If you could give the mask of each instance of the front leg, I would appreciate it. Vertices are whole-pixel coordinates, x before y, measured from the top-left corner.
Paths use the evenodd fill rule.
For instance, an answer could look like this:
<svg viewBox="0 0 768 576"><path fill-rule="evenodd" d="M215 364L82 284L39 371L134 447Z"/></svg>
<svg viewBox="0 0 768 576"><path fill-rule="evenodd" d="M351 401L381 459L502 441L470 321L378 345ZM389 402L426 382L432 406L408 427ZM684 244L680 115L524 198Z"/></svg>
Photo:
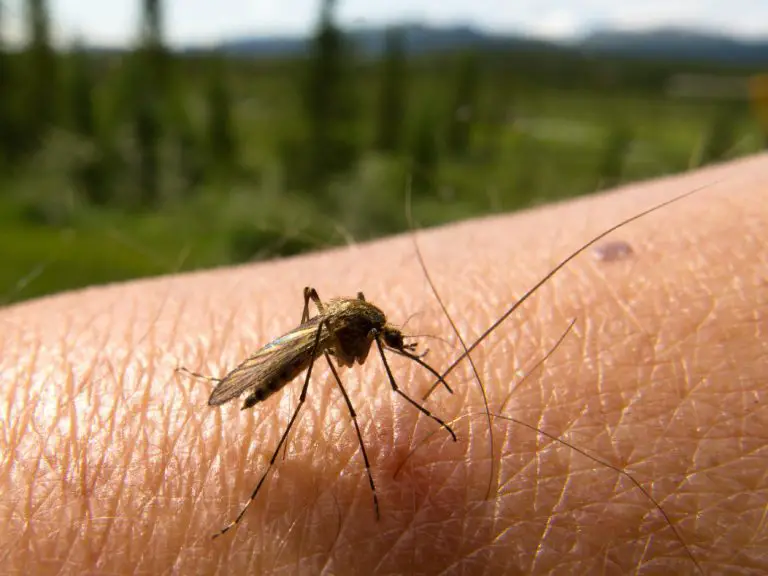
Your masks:
<svg viewBox="0 0 768 576"><path fill-rule="evenodd" d="M305 287L303 291L304 305L300 324L306 323L309 319L309 301L312 300L320 314L324 314L324 306L316 290L310 287Z"/></svg>
<svg viewBox="0 0 768 576"><path fill-rule="evenodd" d="M352 366L354 362L354 358L345 357L336 333L336 329L332 318L326 318L325 323L325 329L328 330L332 343L327 349L328 352L338 359L339 365L347 367ZM320 315L326 314L326 309L317 292L314 288L309 287L305 287L303 292L304 298L304 307L301 324L309 320L309 301L311 300L315 305ZM358 299L365 300L362 292L358 292Z"/></svg>

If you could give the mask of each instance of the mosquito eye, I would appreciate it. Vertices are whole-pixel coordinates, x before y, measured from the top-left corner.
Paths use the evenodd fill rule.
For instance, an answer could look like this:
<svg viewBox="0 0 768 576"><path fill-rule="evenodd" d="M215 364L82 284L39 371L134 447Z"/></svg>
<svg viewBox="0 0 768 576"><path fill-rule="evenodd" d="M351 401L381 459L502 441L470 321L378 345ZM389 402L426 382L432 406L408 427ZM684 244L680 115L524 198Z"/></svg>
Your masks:
<svg viewBox="0 0 768 576"><path fill-rule="evenodd" d="M397 333L393 332L386 332L385 335L385 341L388 346L399 349L403 347L403 340L401 335Z"/></svg>

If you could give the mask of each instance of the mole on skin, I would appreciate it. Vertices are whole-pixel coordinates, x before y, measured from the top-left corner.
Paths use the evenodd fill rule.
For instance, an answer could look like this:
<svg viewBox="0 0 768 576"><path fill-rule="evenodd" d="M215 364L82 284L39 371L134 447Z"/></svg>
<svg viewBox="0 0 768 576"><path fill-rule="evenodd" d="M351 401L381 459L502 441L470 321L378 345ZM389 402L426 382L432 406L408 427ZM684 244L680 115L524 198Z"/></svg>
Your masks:
<svg viewBox="0 0 768 576"><path fill-rule="evenodd" d="M617 240L602 243L595 247L592 252L594 257L599 261L606 262L611 262L628 259L634 254L634 250L632 249L631 245L624 241Z"/></svg>

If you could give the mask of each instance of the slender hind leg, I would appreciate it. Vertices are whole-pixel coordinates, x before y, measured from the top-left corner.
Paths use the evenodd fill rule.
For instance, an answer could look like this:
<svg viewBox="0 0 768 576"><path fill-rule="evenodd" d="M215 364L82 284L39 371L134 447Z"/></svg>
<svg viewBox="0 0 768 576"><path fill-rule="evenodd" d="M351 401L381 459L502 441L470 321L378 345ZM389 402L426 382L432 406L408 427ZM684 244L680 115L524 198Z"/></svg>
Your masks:
<svg viewBox="0 0 768 576"><path fill-rule="evenodd" d="M178 367L174 370L177 372L183 373L195 378L199 379L213 382L218 383L222 381L222 379L194 372L184 367Z"/></svg>
<svg viewBox="0 0 768 576"><path fill-rule="evenodd" d="M261 487L272 468L277 458L281 448L285 442L291 429L294 424L303 405L306 399L310 379L314 362L309 365L299 400L299 402L270 460L267 468L261 477L256 487L238 515L235 520L226 525L222 530L213 536L214 539L224 534L240 522L251 504L255 499ZM324 322L321 322L316 332L313 349L313 358L317 351Z"/></svg>

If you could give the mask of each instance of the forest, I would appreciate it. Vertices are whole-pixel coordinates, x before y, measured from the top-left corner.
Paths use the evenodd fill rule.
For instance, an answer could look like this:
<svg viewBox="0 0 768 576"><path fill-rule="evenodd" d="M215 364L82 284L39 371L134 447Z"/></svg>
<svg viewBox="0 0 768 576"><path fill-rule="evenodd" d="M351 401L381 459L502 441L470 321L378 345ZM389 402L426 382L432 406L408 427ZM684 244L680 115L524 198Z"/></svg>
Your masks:
<svg viewBox="0 0 768 576"><path fill-rule="evenodd" d="M52 23L46 0L26 0L24 45L0 44L0 302L4 304L88 285L296 254L335 245L364 241L406 230L405 191L410 186L415 217L421 227L517 209L689 169L760 151L768 142L768 82L758 69L693 62L672 62L589 55L579 51L531 43L415 54L408 50L403 26L386 29L383 52L375 58L361 53L334 20L334 0L324 0L307 54L256 58L215 49L173 50L165 44L162 0L141 0L143 15L136 45L122 50L101 50L81 42L62 47L52 44Z"/></svg>

